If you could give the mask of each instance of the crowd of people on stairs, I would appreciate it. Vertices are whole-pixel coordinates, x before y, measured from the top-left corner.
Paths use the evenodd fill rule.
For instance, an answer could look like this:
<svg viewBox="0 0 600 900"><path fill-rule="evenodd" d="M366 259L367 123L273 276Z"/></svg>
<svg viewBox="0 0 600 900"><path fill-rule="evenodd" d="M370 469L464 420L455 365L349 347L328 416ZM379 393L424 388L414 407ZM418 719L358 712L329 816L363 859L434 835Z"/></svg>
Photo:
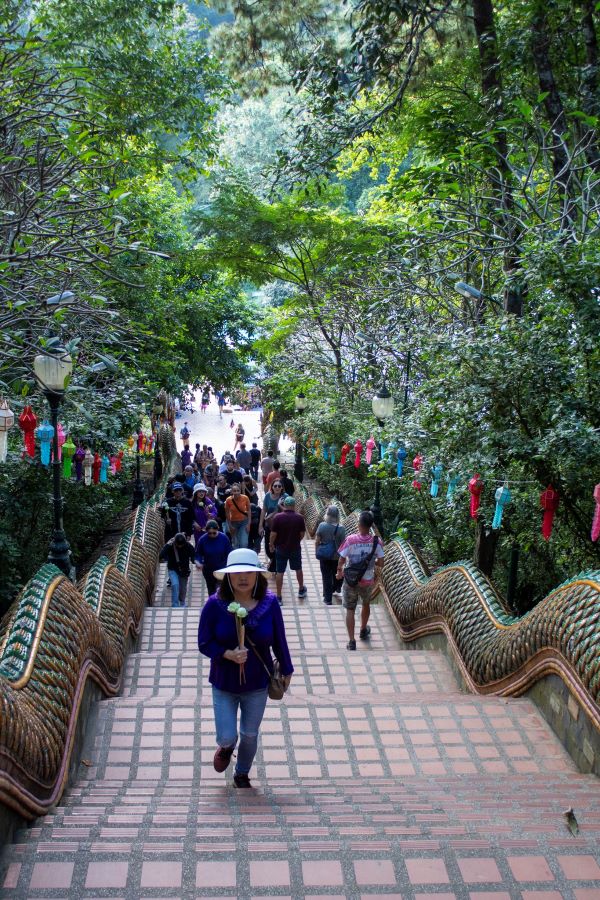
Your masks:
<svg viewBox="0 0 600 900"><path fill-rule="evenodd" d="M259 730L269 695L279 700L289 686L293 671L281 610L283 581L288 566L297 578L299 602L308 598L302 565L302 543L306 529L304 517L295 510L294 483L270 449L264 457L255 442L248 449L242 424L236 426L233 451L224 453L218 463L211 447L196 442L194 452L190 448L190 430L186 421L180 432L182 443L181 472L169 479L161 508L165 521L166 543L159 554L167 564L172 608L185 606L192 565L203 573L208 595L200 616L198 643L200 652L210 658L210 674L217 739L213 763L216 772L227 771L237 745L237 758L233 779L236 788L250 788L249 774L257 749ZM360 640L369 641L370 602L375 579L383 563L383 544L373 532L373 515L368 509L359 514L359 534L346 535L337 506L330 505L315 535L315 552L321 571L324 604L331 607L342 591L348 637L347 650L356 650L355 611L361 601ZM263 540L269 568L264 569L258 556ZM265 490L261 506L258 491L259 472ZM202 393L201 412L205 412L211 397ZM222 393L216 395L221 418L225 401ZM275 591L269 589L268 573L275 575Z"/></svg>

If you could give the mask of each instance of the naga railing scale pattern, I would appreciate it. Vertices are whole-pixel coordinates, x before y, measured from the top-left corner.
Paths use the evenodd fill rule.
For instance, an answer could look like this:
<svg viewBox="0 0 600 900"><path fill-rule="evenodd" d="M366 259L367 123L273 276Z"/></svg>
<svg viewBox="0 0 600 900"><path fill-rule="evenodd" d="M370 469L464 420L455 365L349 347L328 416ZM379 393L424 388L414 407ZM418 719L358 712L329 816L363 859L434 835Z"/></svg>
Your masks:
<svg viewBox="0 0 600 900"><path fill-rule="evenodd" d="M156 563L164 535L164 524L156 509L157 496L142 504L130 515L129 526L109 555L97 559L76 587L54 566L46 563L27 584L3 620L0 632L0 802L27 820L45 813L57 803L66 785L80 707L88 680L92 680L107 697L120 693L126 656L131 642L139 633L144 607L152 596ZM172 464L175 442L171 429L163 429L160 438L164 458ZM157 492L161 494L170 470L169 464Z"/></svg>
<svg viewBox="0 0 600 900"><path fill-rule="evenodd" d="M559 675L594 727L600 733L600 571L584 572L560 585L523 617L515 617L489 579L469 560L444 566L431 575L416 549L406 541L396 538L386 543L384 567L380 587L402 639L408 642L443 632L451 647L455 661L468 688L474 693L520 696L546 675ZM306 494L299 510L305 517L308 531L313 536L323 516L326 504L316 494ZM341 519L348 534L358 532L358 510Z"/></svg>

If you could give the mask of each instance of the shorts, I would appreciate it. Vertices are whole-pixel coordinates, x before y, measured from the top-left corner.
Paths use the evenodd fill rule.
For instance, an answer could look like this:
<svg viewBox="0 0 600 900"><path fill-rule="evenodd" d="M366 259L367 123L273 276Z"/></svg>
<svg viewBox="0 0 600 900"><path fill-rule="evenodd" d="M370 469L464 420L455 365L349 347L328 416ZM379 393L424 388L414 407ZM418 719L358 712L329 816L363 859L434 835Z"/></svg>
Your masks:
<svg viewBox="0 0 600 900"><path fill-rule="evenodd" d="M358 585L354 586L348 585L345 580L342 588L343 608L350 610L356 610L359 598L363 605L370 604L371 595L373 588L374 582L370 582L364 585Z"/></svg>
<svg viewBox="0 0 600 900"><path fill-rule="evenodd" d="M289 562L290 569L294 571L302 570L301 548L300 547L290 552L282 551L276 548L275 552L276 572L280 574L285 573L287 566Z"/></svg>

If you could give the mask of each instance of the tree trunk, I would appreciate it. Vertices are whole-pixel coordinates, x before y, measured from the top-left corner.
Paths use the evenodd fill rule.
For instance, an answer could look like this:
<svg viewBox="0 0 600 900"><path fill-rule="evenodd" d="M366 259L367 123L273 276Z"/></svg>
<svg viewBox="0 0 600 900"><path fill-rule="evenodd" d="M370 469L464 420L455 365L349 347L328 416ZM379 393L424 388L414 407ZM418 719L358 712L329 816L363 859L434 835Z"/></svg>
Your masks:
<svg viewBox="0 0 600 900"><path fill-rule="evenodd" d="M511 280L512 286L505 289L505 312L522 316L523 300L528 288L514 276L519 271L521 262L520 253L521 227L515 222L513 214L514 209L506 134L502 129L495 133L494 141L498 162L498 174L492 172L490 176L493 189L497 196L503 213L504 229L509 241L509 248L505 251L503 266L507 278ZM492 0L472 0L472 9L480 59L482 94L487 108L490 127L494 128L497 121L504 117L504 109L501 70Z"/></svg>
<svg viewBox="0 0 600 900"><path fill-rule="evenodd" d="M545 94L544 105L551 128L555 138L552 149L553 168L554 176L559 185L562 195L567 196L570 191L570 165L563 138L567 131L567 125L562 100L559 93L550 56L550 38L544 0L537 0L532 19L532 32L531 49L541 92Z"/></svg>
<svg viewBox="0 0 600 900"><path fill-rule="evenodd" d="M586 63L583 73L583 84L582 101L583 111L590 116L597 116L600 112L599 81L599 55L598 42L594 18L594 11L596 0L583 0L582 7L582 30L585 49ZM600 168L600 150L594 132L591 128L587 133L588 145L586 149L586 156L589 164L597 172Z"/></svg>
<svg viewBox="0 0 600 900"><path fill-rule="evenodd" d="M483 516L479 515L477 518L477 532L474 556L474 561L478 568L487 576L491 579L494 563L496 550L500 533L500 529L492 529L491 525L485 522Z"/></svg>

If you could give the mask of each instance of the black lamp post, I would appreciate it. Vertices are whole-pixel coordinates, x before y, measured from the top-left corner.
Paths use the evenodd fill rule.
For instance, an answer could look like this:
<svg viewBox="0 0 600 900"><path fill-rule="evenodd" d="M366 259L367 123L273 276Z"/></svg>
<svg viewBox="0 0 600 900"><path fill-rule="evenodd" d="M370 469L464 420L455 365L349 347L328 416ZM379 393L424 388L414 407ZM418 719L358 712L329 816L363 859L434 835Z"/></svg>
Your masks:
<svg viewBox="0 0 600 900"><path fill-rule="evenodd" d="M61 491L61 462L59 458L58 423L58 414L73 367L71 358L64 348L56 346L52 350L38 355L34 360L34 371L36 378L42 389L50 407L51 415L51 423L54 429L52 470L53 476L53 530L47 562L54 563L69 579L74 580L74 568L69 544L64 531L63 520L63 501Z"/></svg>
<svg viewBox="0 0 600 900"><path fill-rule="evenodd" d="M136 476L132 499L132 509L136 509L145 499L144 485L141 479L140 464L140 447L142 435L141 428L136 435Z"/></svg>
<svg viewBox="0 0 600 900"><path fill-rule="evenodd" d="M372 407L373 413L380 427L384 427L385 421L392 416L394 409L394 400L384 383L372 400ZM374 518L375 525L381 534L383 534L383 519L380 499L381 493L381 482L379 477L377 477L375 487L375 496L373 504L371 508ZM378 441L379 461L383 459L381 440Z"/></svg>
<svg viewBox="0 0 600 900"><path fill-rule="evenodd" d="M303 451L302 442L297 430L296 435L295 459L294 470L295 478L302 484L304 476L303 459ZM295 399L295 408L297 412L303 412L307 405L306 397L303 393L299 393Z"/></svg>

